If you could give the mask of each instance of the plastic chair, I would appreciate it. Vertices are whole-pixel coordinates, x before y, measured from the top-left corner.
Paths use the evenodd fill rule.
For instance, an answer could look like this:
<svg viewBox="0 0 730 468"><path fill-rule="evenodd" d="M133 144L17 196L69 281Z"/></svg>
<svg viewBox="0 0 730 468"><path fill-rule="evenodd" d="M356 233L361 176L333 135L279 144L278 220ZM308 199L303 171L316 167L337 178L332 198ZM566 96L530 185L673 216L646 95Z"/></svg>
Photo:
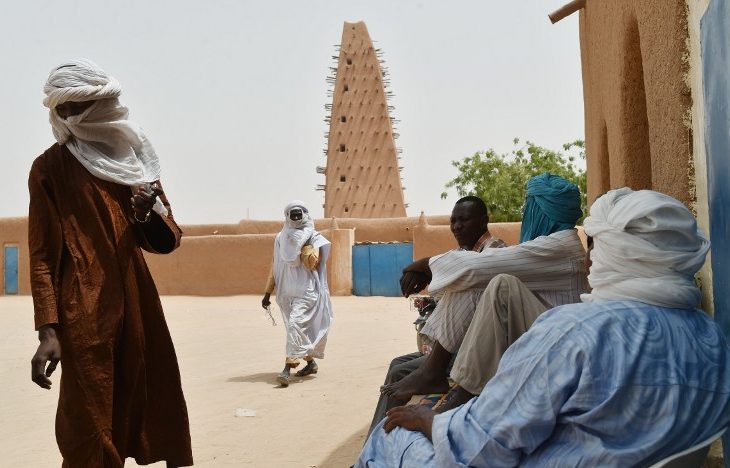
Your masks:
<svg viewBox="0 0 730 468"><path fill-rule="evenodd" d="M703 464L712 443L723 435L727 428L725 428L711 436L705 440L685 450L665 458L650 466L649 468L700 468Z"/></svg>

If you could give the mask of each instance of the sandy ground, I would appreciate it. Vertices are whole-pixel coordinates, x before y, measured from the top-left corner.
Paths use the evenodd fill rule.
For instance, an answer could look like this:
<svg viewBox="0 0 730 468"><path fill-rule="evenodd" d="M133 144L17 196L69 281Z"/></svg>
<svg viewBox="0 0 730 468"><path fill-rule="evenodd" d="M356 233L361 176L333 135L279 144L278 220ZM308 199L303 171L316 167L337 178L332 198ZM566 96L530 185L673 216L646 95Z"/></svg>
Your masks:
<svg viewBox="0 0 730 468"><path fill-rule="evenodd" d="M275 328L261 310L259 296L212 297L163 297L163 304L176 348L190 417L195 466L254 467L345 467L351 464L362 446L387 366L392 358L415 350L415 333L411 322L417 317L405 298L333 297L335 317L325 359L319 362L319 375L294 379L289 388L279 388L274 377L282 369L285 337L279 316ZM30 359L37 345L30 297L0 297L0 326L4 336L0 343L0 380L3 386L0 401L0 465L11 467L55 467L61 462L54 436L54 420L59 376L54 375L55 388L48 392L30 382ZM256 416L235 417L236 409L252 410ZM125 466L138 466L130 458Z"/></svg>

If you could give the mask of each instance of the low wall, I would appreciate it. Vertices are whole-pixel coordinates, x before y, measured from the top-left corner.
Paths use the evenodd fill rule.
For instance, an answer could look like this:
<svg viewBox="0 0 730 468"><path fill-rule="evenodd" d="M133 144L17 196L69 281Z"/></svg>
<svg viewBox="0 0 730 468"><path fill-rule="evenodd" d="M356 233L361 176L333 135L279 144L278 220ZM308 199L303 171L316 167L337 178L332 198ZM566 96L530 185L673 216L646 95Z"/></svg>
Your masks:
<svg viewBox="0 0 730 468"><path fill-rule="evenodd" d="M387 218L377 219L355 218L336 218L335 222L337 227L341 229L355 229L355 242L412 242L412 230L420 221L421 217L405 217L403 218ZM181 226L186 236L214 235L275 234L281 230L284 221L256 220L242 220L238 224L186 225ZM450 215L433 215L424 217L428 225L449 225ZM315 219L315 226L320 232L332 228L333 218Z"/></svg>
<svg viewBox="0 0 730 468"><path fill-rule="evenodd" d="M183 237L180 247L171 254L158 255L145 252L145 257L160 294L165 295L183 295L218 296L244 294L263 294L272 261L275 234L247 234L243 235L222 235ZM332 244L328 265L328 281L332 295L350 295L352 290L352 246L354 242L354 232L349 229L336 229L321 232Z"/></svg>
<svg viewBox="0 0 730 468"><path fill-rule="evenodd" d="M271 263L275 235L254 235L240 236L216 235L183 238L180 248L170 254L160 255L145 253L145 257L155 280L159 293L165 295L193 295L208 296L246 294L257 294L263 292Z"/></svg>
<svg viewBox="0 0 730 468"><path fill-rule="evenodd" d="M168 255L144 254L161 295L194 295L209 296L243 294L262 294L271 264L275 233L237 234L221 234L240 229L240 225L212 225L182 226L186 232L179 249ZM436 217L361 220L351 219L336 220L337 229L331 230L332 220L317 220L323 235L333 243L328 267L330 290L333 295L350 295L352 290L352 247L355 242L413 242L415 259L444 252L457 246L448 225L430 225L432 219L436 222L448 221L448 216ZM19 246L19 294L30 294L29 267L27 237L27 218L2 218L0 222L0 247L4 244L15 244ZM518 243L520 223L490 223L490 232L510 245ZM245 221L245 230L271 230L279 232L281 221ZM212 228L216 235L191 235L208 231ZM0 251L0 265L5 264ZM4 285L0 277L0 294Z"/></svg>
<svg viewBox="0 0 730 468"><path fill-rule="evenodd" d="M430 225L444 225L448 227L450 216L443 215L435 216L427 216L423 215L419 217L393 218L371 219L347 218L337 218L336 222L339 228L351 229L355 230L355 243L372 242L413 242L413 231L416 226L424 220ZM331 220L317 220L323 224L329 221L331 226Z"/></svg>
<svg viewBox="0 0 730 468"><path fill-rule="evenodd" d="M207 224L205 225L182 225L180 226L183 231L183 236L186 237L205 236L214 235L235 235L240 234L238 224Z"/></svg>

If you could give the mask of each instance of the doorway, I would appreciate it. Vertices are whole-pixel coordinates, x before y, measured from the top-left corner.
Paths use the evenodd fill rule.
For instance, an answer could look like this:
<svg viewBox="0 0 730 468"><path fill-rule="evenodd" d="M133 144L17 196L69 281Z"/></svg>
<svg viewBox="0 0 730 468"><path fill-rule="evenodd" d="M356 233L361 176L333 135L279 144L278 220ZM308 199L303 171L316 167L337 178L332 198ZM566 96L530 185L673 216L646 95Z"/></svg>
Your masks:
<svg viewBox="0 0 730 468"><path fill-rule="evenodd" d="M4 245L4 266L3 270L4 282L4 294L9 295L14 295L18 294L18 245Z"/></svg>

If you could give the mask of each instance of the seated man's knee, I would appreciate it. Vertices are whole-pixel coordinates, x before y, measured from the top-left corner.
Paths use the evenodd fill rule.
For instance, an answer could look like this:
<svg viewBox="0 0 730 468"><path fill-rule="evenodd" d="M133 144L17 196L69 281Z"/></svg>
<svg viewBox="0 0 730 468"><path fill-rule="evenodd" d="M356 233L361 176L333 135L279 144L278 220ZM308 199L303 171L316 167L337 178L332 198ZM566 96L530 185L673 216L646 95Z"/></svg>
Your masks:
<svg viewBox="0 0 730 468"><path fill-rule="evenodd" d="M420 366L421 359L412 359L404 360L400 357L393 360L389 369L387 377L388 381L392 383L400 380L411 373Z"/></svg>
<svg viewBox="0 0 730 468"><path fill-rule="evenodd" d="M521 281L518 278L512 275L506 274L498 274L492 278L487 287L487 289L496 290L509 290Z"/></svg>
<svg viewBox="0 0 730 468"><path fill-rule="evenodd" d="M392 359L389 365L388 374L392 373L395 368L403 362L401 359L401 357L397 357L393 359Z"/></svg>

